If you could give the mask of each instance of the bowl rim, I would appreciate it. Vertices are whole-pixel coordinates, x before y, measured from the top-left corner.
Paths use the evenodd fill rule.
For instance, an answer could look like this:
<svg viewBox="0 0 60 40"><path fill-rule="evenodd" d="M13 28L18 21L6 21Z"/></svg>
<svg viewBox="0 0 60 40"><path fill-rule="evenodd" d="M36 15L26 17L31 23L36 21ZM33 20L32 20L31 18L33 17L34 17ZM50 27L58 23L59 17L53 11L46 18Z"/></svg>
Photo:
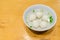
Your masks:
<svg viewBox="0 0 60 40"><path fill-rule="evenodd" d="M32 5L25 9L24 13L23 14L23 20L26 26L32 30L37 31L42 31L51 30L49 29L53 28L57 21L57 16L55 11L50 7L46 5L42 4L35 4L33 5ZM28 9L34 6L37 6L38 5L47 7L54 12L55 18L55 22L49 27L51 28L40 30L35 30L30 28L29 25L25 22L25 18L24 18L26 13Z"/></svg>

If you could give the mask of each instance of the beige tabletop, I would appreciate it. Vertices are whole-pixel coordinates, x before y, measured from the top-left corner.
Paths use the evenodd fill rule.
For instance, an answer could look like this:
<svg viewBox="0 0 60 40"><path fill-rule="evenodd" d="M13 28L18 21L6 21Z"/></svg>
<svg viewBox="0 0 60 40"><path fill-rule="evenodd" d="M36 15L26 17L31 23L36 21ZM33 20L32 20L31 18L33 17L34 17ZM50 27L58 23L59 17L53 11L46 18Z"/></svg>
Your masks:
<svg viewBox="0 0 60 40"><path fill-rule="evenodd" d="M0 40L60 40L60 0L0 0ZM24 23L23 20L23 14L26 8L32 5L35 4L43 4L49 6L56 12L57 16L57 22L55 26L53 26L55 27L50 30L46 32L42 33L35 33L28 29Z"/></svg>

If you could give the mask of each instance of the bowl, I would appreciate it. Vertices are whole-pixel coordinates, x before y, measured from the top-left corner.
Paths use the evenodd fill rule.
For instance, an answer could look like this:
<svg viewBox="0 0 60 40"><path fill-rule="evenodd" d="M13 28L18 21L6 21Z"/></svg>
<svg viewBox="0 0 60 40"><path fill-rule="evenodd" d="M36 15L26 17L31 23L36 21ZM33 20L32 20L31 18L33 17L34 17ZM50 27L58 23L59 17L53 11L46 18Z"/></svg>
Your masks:
<svg viewBox="0 0 60 40"><path fill-rule="evenodd" d="M27 8L24 12L23 16L23 20L27 27L32 30L37 31L45 31L50 29L53 28L56 23L57 19L56 13L55 12L51 7L41 4L34 4L36 5L32 5ZM43 28L38 30L30 28L30 27L27 23L26 17L30 10L31 11L33 9L39 9L40 8L41 9L42 8L50 11L52 16L53 16L53 20L54 20L52 24L46 28Z"/></svg>

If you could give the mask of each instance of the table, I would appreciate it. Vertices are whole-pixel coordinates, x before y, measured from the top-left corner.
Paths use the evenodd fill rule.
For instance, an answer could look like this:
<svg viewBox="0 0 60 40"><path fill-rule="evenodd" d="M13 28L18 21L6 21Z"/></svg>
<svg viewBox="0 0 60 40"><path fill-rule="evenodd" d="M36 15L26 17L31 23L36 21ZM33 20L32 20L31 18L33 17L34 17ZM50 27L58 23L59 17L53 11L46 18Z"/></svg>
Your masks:
<svg viewBox="0 0 60 40"><path fill-rule="evenodd" d="M0 40L60 40L60 0L0 0ZM34 5L35 4L43 4L49 6L56 12L57 16L57 22L55 26L53 26L55 27L50 30L46 32L42 33L35 33L28 29L24 23L23 18L23 14L26 8L32 5Z"/></svg>

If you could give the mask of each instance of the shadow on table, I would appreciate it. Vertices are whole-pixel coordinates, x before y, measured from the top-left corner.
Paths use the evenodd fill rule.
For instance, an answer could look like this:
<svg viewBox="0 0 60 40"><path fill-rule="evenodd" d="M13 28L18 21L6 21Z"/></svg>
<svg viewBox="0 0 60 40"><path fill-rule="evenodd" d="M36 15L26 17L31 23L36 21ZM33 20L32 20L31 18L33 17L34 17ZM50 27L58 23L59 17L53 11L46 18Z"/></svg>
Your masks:
<svg viewBox="0 0 60 40"><path fill-rule="evenodd" d="M43 34L46 35L51 33L54 29L54 27L49 30L43 31L36 31L29 29L31 28L26 27L26 30L29 34L29 30L30 31L35 34L39 35Z"/></svg>

